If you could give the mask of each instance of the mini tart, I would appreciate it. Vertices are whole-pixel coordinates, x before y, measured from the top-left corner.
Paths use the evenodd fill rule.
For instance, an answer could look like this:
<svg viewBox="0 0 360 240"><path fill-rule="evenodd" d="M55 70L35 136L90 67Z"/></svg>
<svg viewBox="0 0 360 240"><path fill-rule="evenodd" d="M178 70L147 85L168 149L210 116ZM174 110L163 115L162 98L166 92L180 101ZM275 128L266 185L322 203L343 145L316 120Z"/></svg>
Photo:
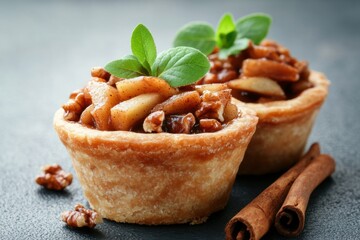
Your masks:
<svg viewBox="0 0 360 240"><path fill-rule="evenodd" d="M251 138L255 131L256 125L258 120L253 111L238 105L239 115L221 130L213 133L187 134L180 134L162 133L148 134L125 131L102 131L88 128L78 123L64 120L64 110L60 109L55 113L54 126L61 140L71 156L73 165L85 195L91 206L105 218L119 222L153 225L163 224L196 223L201 223L212 213L224 208L229 198L238 169Z"/></svg>
<svg viewBox="0 0 360 240"><path fill-rule="evenodd" d="M256 111L259 120L256 131L247 149L243 162L240 167L239 174L250 175L257 175L271 173L285 170L298 161L302 154L317 114L327 95L329 82L322 73L311 71L309 81L313 83L314 87L305 90L298 96L292 99L265 103L241 103L244 105Z"/></svg>

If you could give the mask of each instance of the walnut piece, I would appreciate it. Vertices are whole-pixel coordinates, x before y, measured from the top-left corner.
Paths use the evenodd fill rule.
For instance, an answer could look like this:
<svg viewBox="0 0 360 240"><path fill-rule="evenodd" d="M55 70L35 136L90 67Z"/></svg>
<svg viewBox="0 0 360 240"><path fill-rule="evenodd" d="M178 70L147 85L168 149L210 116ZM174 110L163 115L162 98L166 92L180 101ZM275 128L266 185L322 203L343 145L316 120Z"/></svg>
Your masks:
<svg viewBox="0 0 360 240"><path fill-rule="evenodd" d="M196 122L196 120L193 114L191 113L189 113L185 115L170 115L170 116L166 118L165 124L166 126L167 132L176 133L190 133L192 129Z"/></svg>
<svg viewBox="0 0 360 240"><path fill-rule="evenodd" d="M91 70L91 76L94 77L100 78L102 79L109 80L110 76L110 72L109 74L103 67L93 67Z"/></svg>
<svg viewBox="0 0 360 240"><path fill-rule="evenodd" d="M65 120L73 121L77 121L79 118L82 112L87 106L87 105L84 92L82 91L84 90L77 90L70 95L70 98L67 103L62 106L65 112L64 117Z"/></svg>
<svg viewBox="0 0 360 240"><path fill-rule="evenodd" d="M94 210L87 209L83 206L81 204L77 204L74 209L76 209L71 211L66 211L62 213L61 214L61 220L65 222L68 226L75 227L86 227L93 228L98 224L102 223L103 221L101 215Z"/></svg>
<svg viewBox="0 0 360 240"><path fill-rule="evenodd" d="M151 133L152 132L156 132L158 133L163 132L162 128L163 122L165 118L165 114L164 111L156 111L147 116L144 121L143 126L144 131L147 132Z"/></svg>
<svg viewBox="0 0 360 240"><path fill-rule="evenodd" d="M227 90L223 90L216 92L212 92L205 90L202 95L201 97L201 101L199 109L195 112L195 115L200 119L206 118L219 120L220 122L224 122L224 109L226 105L230 102L231 98L231 90L229 89L225 89Z"/></svg>
<svg viewBox="0 0 360 240"><path fill-rule="evenodd" d="M71 173L67 173L62 170L61 166L57 164L52 164L54 165L47 165L42 168L44 174L36 177L35 181L40 185L48 189L55 190L62 190L66 187L70 185L72 182L73 177Z"/></svg>

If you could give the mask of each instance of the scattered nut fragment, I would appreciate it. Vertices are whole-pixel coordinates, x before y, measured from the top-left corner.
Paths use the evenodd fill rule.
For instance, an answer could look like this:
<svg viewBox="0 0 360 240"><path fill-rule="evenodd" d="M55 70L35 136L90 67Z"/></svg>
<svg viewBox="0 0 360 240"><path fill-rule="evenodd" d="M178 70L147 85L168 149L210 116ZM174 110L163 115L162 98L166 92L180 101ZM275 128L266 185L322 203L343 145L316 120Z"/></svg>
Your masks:
<svg viewBox="0 0 360 240"><path fill-rule="evenodd" d="M148 115L145 119L143 124L143 128L145 132L149 132L149 133L153 132L157 132L158 133L163 132L162 128L163 122L165 118L165 114L164 111L157 111Z"/></svg>
<svg viewBox="0 0 360 240"><path fill-rule="evenodd" d="M62 190L66 187L70 185L72 182L73 177L71 173L67 173L62 170L61 166L57 164L52 164L54 165L47 165L42 168L44 172L44 174L36 177L35 181L40 185L41 185L48 189L55 190Z"/></svg>
<svg viewBox="0 0 360 240"><path fill-rule="evenodd" d="M220 122L215 119L201 119L199 122L199 126L202 131L205 132L214 132L218 131L222 129L222 126Z"/></svg>
<svg viewBox="0 0 360 240"><path fill-rule="evenodd" d="M101 215L94 210L87 209L83 206L80 204L76 204L74 210L70 211L66 211L61 213L61 220L65 222L68 226L75 227L86 227L93 228L98 224L99 224L103 222Z"/></svg>

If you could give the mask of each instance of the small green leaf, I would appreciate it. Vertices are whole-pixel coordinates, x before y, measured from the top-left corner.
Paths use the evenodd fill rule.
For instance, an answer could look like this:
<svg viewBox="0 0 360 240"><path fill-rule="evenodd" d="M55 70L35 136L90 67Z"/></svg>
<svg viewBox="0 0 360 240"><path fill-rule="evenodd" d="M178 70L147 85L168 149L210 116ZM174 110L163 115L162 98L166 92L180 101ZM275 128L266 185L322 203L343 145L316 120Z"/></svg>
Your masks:
<svg viewBox="0 0 360 240"><path fill-rule="evenodd" d="M208 59L203 53L196 49L189 47L175 47L160 53L152 67L152 71L153 75L163 79L169 83L173 87L178 87L188 85L195 82L205 75L210 69L210 64Z"/></svg>
<svg viewBox="0 0 360 240"><path fill-rule="evenodd" d="M124 78L132 78L140 76L144 76L148 75L148 71L144 68L136 57L132 55L128 55L119 60L116 60L109 63L104 67L106 71L113 75L117 77Z"/></svg>
<svg viewBox="0 0 360 240"><path fill-rule="evenodd" d="M199 50L205 54L205 55L209 55L214 49L216 45L215 34L214 30L210 25L206 23L197 22L193 22L186 25L180 29L176 36L173 44L175 47L182 46L186 46L195 48Z"/></svg>
<svg viewBox="0 0 360 240"><path fill-rule="evenodd" d="M231 31L233 32L230 32L226 34L220 34L219 39L220 37L220 41L222 45L221 48L228 48L232 46L233 45L237 35L237 32L235 31Z"/></svg>
<svg viewBox="0 0 360 240"><path fill-rule="evenodd" d="M150 32L144 25L140 24L134 29L134 30L132 34L131 41L131 48L133 53L138 59L141 64L150 72L152 64L153 64L157 56L155 43L153 38Z"/></svg>
<svg viewBox="0 0 360 240"><path fill-rule="evenodd" d="M237 39L238 38L239 39L243 38L247 38L253 41L254 44L260 44L261 42L266 36L267 35L272 21L270 16L265 14L259 13L255 13L257 14L251 14L244 17L240 19L236 22L236 29L238 33Z"/></svg>
<svg viewBox="0 0 360 240"><path fill-rule="evenodd" d="M237 39L234 44L234 45L229 48L224 48L220 49L219 54L219 58L222 59L226 59L228 56L233 55L239 54L240 52L241 51L247 48L248 48L249 43L249 39L244 38L242 39Z"/></svg>
<svg viewBox="0 0 360 240"><path fill-rule="evenodd" d="M217 43L220 48L224 47L228 47L232 45L235 39L235 37L231 43L230 41L230 43L226 41L224 43L224 40L230 40L233 38L229 38L229 39L224 36L227 36L229 33L232 37L233 36L235 32L235 36L236 36L235 25L233 18L233 17L231 14L227 13L228 14L224 14L219 22L217 29L216 35Z"/></svg>

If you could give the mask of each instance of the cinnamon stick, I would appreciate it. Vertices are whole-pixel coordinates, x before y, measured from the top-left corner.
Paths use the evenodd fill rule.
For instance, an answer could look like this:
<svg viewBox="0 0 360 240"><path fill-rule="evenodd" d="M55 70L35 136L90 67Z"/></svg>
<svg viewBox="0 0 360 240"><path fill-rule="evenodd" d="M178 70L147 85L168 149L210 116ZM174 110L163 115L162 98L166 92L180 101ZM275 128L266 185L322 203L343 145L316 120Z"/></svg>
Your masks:
<svg viewBox="0 0 360 240"><path fill-rule="evenodd" d="M304 171L300 174L291 187L285 201L276 216L275 223L275 227L279 234L288 237L298 236L303 230L305 222L305 214L310 196L314 189L325 179L335 171L335 161L330 155L320 155L309 164Z"/></svg>
<svg viewBox="0 0 360 240"><path fill-rule="evenodd" d="M313 159L320 155L320 147L318 143L314 143L298 163L291 168L252 201L230 220L226 226L225 231L227 240L243 240L247 239L252 240L260 239L270 228L274 221L277 212L283 203L292 184L299 175Z"/></svg>

